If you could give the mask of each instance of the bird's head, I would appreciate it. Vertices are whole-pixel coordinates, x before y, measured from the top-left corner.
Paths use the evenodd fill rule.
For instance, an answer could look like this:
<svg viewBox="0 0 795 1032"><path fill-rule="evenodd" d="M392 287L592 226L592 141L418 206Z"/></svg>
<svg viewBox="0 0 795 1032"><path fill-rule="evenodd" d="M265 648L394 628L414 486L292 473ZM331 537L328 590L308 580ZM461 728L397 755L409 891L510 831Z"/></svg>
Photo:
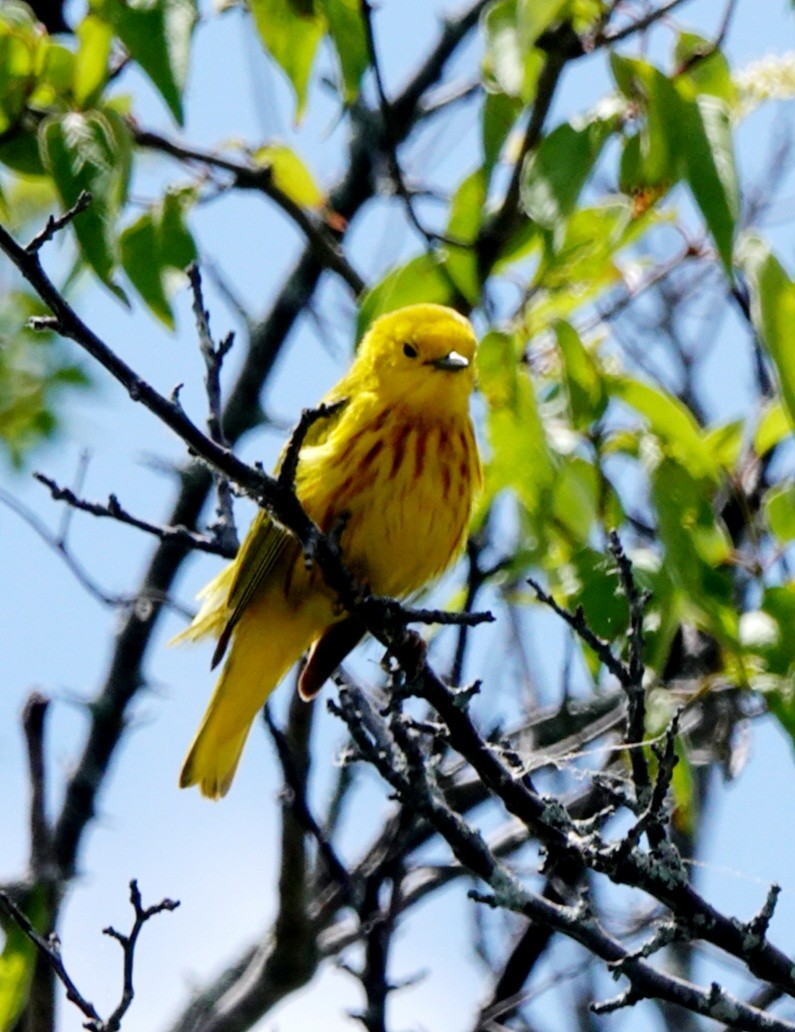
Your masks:
<svg viewBox="0 0 795 1032"><path fill-rule="evenodd" d="M427 407L428 412L466 409L474 383L474 359L477 342L471 323L451 308L436 304L424 303L407 306L386 314L374 321L360 345L355 365L373 390L388 404L421 411Z"/></svg>

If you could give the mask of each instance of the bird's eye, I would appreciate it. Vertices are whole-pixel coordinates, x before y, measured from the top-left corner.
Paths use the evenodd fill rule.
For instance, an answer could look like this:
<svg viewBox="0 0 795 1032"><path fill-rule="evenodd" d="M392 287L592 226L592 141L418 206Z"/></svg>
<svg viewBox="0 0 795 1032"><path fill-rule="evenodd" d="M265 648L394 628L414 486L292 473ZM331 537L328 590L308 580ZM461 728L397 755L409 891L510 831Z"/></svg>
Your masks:
<svg viewBox="0 0 795 1032"><path fill-rule="evenodd" d="M418 353L417 349L413 345L409 343L404 343L403 347L403 351L404 355L410 358L414 358L417 357Z"/></svg>

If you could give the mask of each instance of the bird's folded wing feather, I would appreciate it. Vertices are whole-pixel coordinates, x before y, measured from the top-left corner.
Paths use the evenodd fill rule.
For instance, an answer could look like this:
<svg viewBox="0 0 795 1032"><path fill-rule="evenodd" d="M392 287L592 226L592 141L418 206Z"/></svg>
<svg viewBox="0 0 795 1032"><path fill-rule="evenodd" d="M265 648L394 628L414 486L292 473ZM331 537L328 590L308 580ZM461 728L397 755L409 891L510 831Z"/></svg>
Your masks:
<svg viewBox="0 0 795 1032"><path fill-rule="evenodd" d="M228 618L218 641L211 666L216 666L224 655L234 628L248 604L276 566L285 548L294 538L288 530L277 522L267 513L261 510L257 515L235 561L235 575L230 587L227 599ZM310 427L304 440L304 448L323 444L342 417L343 406L327 418L319 420ZM343 400L337 388L324 399L324 404L330 404ZM284 456L283 452L277 465L277 474Z"/></svg>

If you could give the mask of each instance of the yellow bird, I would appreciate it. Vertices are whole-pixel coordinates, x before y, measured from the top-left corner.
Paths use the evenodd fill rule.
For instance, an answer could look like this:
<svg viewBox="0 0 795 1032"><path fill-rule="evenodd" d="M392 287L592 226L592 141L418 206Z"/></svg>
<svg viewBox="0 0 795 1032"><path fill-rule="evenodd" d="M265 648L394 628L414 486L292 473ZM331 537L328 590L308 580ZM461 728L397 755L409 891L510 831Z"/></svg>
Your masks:
<svg viewBox="0 0 795 1032"><path fill-rule="evenodd" d="M313 424L300 451L295 486L302 505L321 530L329 532L345 521L340 541L344 560L353 574L376 594L401 598L415 592L450 566L465 545L474 500L483 480L469 409L477 342L470 321L448 307L418 303L377 318L364 337L349 372L322 400L327 404L342 403L329 418ZM228 791L252 722L274 688L307 649L312 649L298 685L302 696L310 700L365 633L360 621L343 611L316 568L307 570L298 541L268 514L260 510L236 558L199 593L203 603L194 621L175 641L197 640L211 634L219 639L212 666L229 650L214 694L182 768L180 786L198 785L203 795L218 799Z"/></svg>

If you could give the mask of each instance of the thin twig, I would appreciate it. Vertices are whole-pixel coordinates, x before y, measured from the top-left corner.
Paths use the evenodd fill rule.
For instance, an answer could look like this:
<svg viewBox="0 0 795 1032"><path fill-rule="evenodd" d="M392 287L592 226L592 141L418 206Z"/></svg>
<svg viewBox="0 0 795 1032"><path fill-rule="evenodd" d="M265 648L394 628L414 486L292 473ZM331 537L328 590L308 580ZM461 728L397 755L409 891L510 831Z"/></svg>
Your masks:
<svg viewBox="0 0 795 1032"><path fill-rule="evenodd" d="M50 966L58 979L65 988L67 999L78 1007L87 1019L95 1024L91 1027L101 1029L102 1021L93 1004L82 996L66 970L60 955L60 944L56 937L46 939L39 934L23 911L14 903L6 892L0 890L0 909L5 910L6 914L13 919L26 936L35 946L39 953Z"/></svg>
<svg viewBox="0 0 795 1032"><path fill-rule="evenodd" d="M296 425L284 450L280 465L278 477L278 484L285 492L294 490L301 449L311 428L319 421L329 419L341 411L347 403L347 399L341 399L330 404L322 404L314 408L303 410L299 421Z"/></svg>
<svg viewBox="0 0 795 1032"><path fill-rule="evenodd" d="M629 669L613 654L610 643L600 638L591 630L586 621L582 608L578 607L574 613L561 606L533 578L528 578L527 582L533 589L539 601L551 609L574 630L577 635L594 651L600 660L625 688L631 685Z"/></svg>
<svg viewBox="0 0 795 1032"><path fill-rule="evenodd" d="M130 883L130 901L134 909L135 918L131 931L127 934L122 934L111 926L104 929L103 933L119 942L123 951L123 984L120 1002L107 1020L96 1025L94 1032L118 1032L122 1020L134 999L133 971L136 945L143 926L153 917L162 912L172 912L180 905L179 901L166 898L151 906L144 908L137 881L133 879Z"/></svg>
<svg viewBox="0 0 795 1032"><path fill-rule="evenodd" d="M611 47L620 42L643 31L662 19L678 7L690 0L668 0L660 7L651 7L647 13L619 30L599 35L594 42L595 47Z"/></svg>
<svg viewBox="0 0 795 1032"><path fill-rule="evenodd" d="M620 584L627 601L629 617L628 647L629 651L628 680L622 683L627 693L628 707L626 742L631 748L643 741L645 734L645 688L643 682L645 669L643 655L644 644L643 625L644 612L650 598L649 593L639 592L636 586L631 563L626 555L617 532L613 529L609 535L609 548L618 568ZM650 788L648 765L642 749L630 748L633 777L639 803L645 805Z"/></svg>
<svg viewBox="0 0 795 1032"><path fill-rule="evenodd" d="M72 220L92 203L92 195L83 189L72 207L59 217L49 216L44 228L27 244L25 249L29 254L34 255L61 230L67 226Z"/></svg>
<svg viewBox="0 0 795 1032"><path fill-rule="evenodd" d="M184 527L170 527L151 523L134 516L124 509L114 493L109 496L107 503L92 502L79 497L69 488L62 487L49 477L39 472L34 472L33 477L47 487L54 500L65 502L70 508L88 513L101 518L109 518L130 526L156 537L163 541L183 545L190 549L218 555L228 558L234 558L237 550L228 548L222 543L215 539Z"/></svg>

